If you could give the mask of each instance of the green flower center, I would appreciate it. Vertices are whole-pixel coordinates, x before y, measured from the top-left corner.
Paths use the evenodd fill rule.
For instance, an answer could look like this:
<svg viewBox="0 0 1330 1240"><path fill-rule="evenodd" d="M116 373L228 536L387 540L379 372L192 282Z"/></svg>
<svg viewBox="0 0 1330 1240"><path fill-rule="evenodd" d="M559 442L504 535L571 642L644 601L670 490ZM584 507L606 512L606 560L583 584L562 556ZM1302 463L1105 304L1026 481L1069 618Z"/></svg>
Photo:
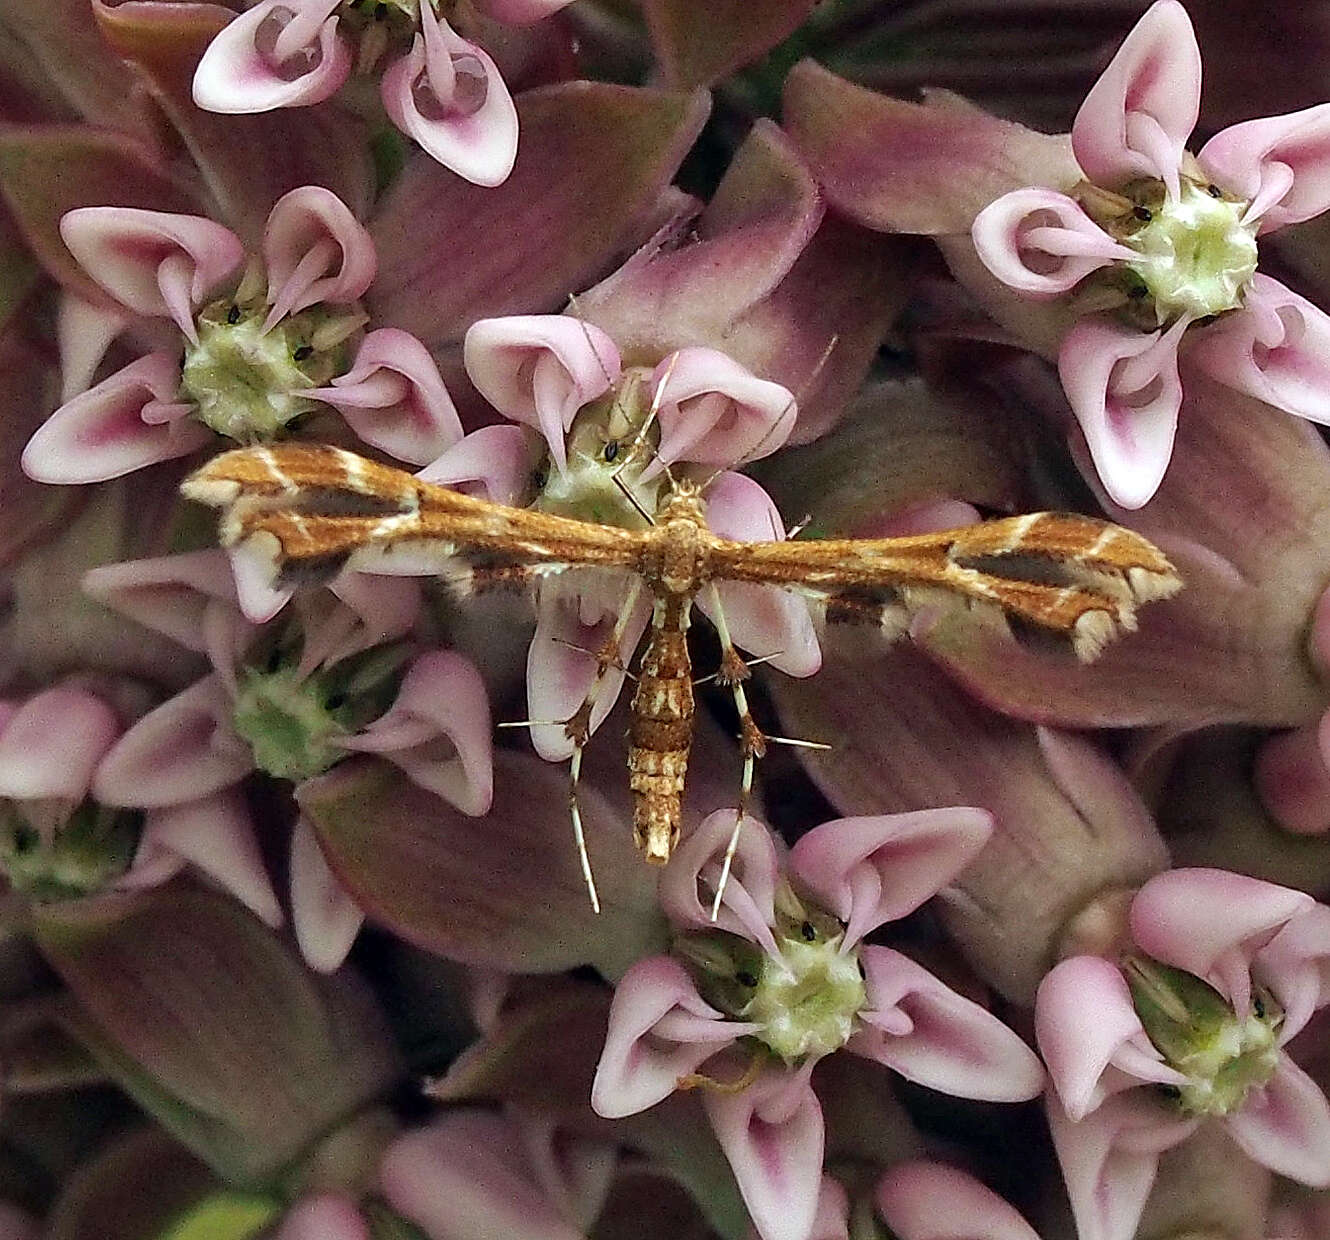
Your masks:
<svg viewBox="0 0 1330 1240"><path fill-rule="evenodd" d="M396 693L411 648L402 643L377 647L307 674L299 668L299 637L287 629L266 653L240 669L231 725L250 747L257 768L275 777L299 781L324 773L348 754L341 741L361 730L388 709Z"/></svg>
<svg viewBox="0 0 1330 1240"><path fill-rule="evenodd" d="M296 417L320 406L320 402L301 396L303 390L324 385L344 367L340 336L329 313L317 307L284 318L266 333L261 330L268 308L262 304L243 307L224 298L207 306L195 320L199 343L186 345L182 371L182 392L195 407L197 419L219 433L242 442L270 439Z"/></svg>
<svg viewBox="0 0 1330 1240"><path fill-rule="evenodd" d="M842 1047L858 1028L857 1014L866 1006L866 990L857 951L841 952L844 928L831 916L804 906L796 917L779 916L774 935L780 958L769 957L754 944L727 933L686 936L675 947L692 966L703 997L731 1017L760 1026L752 1036L789 1065L824 1056Z"/></svg>
<svg viewBox="0 0 1330 1240"><path fill-rule="evenodd" d="M579 410L566 439L567 468L561 472L553 463L543 463L534 482L537 493L531 508L594 523L641 530L650 524L645 514L656 514L665 480L662 473L644 484L640 477L651 462L660 435L655 427L640 431L649 413L650 395L645 382L651 371L640 369L626 372L616 389Z"/></svg>
<svg viewBox="0 0 1330 1240"><path fill-rule="evenodd" d="M1224 1116L1241 1107L1250 1090L1264 1086L1274 1074L1280 1054L1278 1036L1284 1014L1268 993L1258 990L1254 993L1250 1012L1241 1018L1219 992L1195 976L1143 956L1131 956L1123 964L1136 1010L1151 1041L1169 1065L1188 1078L1177 1090L1177 1104L1185 1114Z"/></svg>
<svg viewBox="0 0 1330 1240"><path fill-rule="evenodd" d="M128 869L137 846L143 816L136 811L102 806L88 799L79 805L52 831L41 832L32 820L39 816L45 821L57 821L64 807L52 802L26 803L0 800L0 864L13 888L37 902L51 902L84 896L104 889Z"/></svg>
<svg viewBox="0 0 1330 1240"><path fill-rule="evenodd" d="M1227 197L1213 187L1183 178L1178 202L1152 198L1150 207L1139 206L1131 218L1138 226L1119 237L1123 244L1141 254L1140 260L1126 264L1153 301L1158 324L1169 324L1184 316L1194 319L1211 317L1240 307L1244 290L1257 267L1256 222L1245 224L1241 221L1248 204Z"/></svg>

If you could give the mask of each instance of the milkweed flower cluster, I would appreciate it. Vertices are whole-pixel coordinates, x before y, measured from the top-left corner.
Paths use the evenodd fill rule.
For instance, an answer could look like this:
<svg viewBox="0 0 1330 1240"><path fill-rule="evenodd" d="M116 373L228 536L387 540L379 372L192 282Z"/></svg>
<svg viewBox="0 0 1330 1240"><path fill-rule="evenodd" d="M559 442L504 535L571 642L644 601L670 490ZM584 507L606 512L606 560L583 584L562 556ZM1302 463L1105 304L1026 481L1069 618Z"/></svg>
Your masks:
<svg viewBox="0 0 1330 1240"><path fill-rule="evenodd" d="M0 504L0 1236L27 1240L381 1240L1322 1240L1330 1217L1330 503L1327 236L1330 136L1324 4L1260 7L1247 0L1048 0L1032 5L695 0L54 0L0 8ZM673 815L647 865L634 834L650 797ZM1064 648L1087 614L1115 639Z"/></svg>

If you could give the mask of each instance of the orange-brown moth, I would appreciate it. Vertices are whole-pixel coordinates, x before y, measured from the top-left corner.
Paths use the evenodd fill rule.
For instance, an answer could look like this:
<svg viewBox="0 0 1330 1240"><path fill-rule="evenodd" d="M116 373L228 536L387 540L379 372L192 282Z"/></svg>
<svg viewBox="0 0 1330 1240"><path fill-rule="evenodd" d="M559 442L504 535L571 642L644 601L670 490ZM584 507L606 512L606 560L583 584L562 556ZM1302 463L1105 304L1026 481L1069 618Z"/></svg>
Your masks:
<svg viewBox="0 0 1330 1240"><path fill-rule="evenodd" d="M1088 662L1117 634L1134 628L1136 604L1171 596L1181 584L1170 562L1152 543L1128 529L1078 514L1039 513L995 520L953 530L896 538L737 542L718 537L707 527L702 484L674 479L646 529L627 529L488 502L327 445L289 443L228 451L206 464L182 484L185 496L221 508L220 541L264 558L278 584L326 580L345 568L384 569L395 559L444 575L465 592L585 568L620 570L633 576L628 598L615 631L595 653L599 672L586 701L563 725L573 743L571 808L588 889L598 905L577 811L576 784L596 693L609 668L615 666L629 611L644 589L655 600L652 621L631 706L629 765L635 840L651 863L666 862L679 835L681 801L693 731L693 679L686 635L695 596L720 581L758 583L798 591L830 620L877 623L891 639L904 632L912 614L943 591L1068 638L1077 656ZM722 655L718 680L732 688L739 711L746 801L754 764L769 740L751 718L742 688L749 669L732 644L717 606ZM735 839L720 880L723 888Z"/></svg>

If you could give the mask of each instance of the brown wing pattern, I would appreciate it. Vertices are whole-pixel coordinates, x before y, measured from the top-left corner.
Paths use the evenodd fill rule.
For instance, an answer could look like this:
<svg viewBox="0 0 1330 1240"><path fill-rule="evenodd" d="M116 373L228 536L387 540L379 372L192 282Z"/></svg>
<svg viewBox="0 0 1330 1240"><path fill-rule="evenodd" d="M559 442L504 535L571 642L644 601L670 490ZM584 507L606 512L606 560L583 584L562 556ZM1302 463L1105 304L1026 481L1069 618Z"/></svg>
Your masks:
<svg viewBox="0 0 1330 1240"><path fill-rule="evenodd" d="M328 579L345 567L388 567L394 562L440 573L457 583L474 584L477 578L519 581L529 575L579 566L638 569L647 539L643 533L500 505L417 479L410 474L328 445L294 443L238 449L219 455L189 477L181 487L185 496L223 509L219 535L224 546L244 546L271 566L271 577L281 583Z"/></svg>
<svg viewBox="0 0 1330 1240"><path fill-rule="evenodd" d="M1169 561L1152 543L1130 530L1077 514L1039 513L930 534L880 540L818 540L745 544L719 541L712 552L713 571L718 578L785 585L808 595L824 605L828 620L872 621L892 630L903 629L911 614L941 591L994 606L1039 628L1067 635L1081 659L1092 659L1117 632L1134 630L1136 605L1172 595L1182 584Z"/></svg>

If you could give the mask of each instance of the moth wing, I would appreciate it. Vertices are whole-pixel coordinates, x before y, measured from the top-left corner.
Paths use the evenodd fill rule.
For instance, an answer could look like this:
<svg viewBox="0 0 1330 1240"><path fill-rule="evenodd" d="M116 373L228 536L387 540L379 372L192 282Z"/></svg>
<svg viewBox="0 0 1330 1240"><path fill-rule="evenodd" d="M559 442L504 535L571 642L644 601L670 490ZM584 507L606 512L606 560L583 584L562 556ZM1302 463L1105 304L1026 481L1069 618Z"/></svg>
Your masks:
<svg viewBox="0 0 1330 1240"><path fill-rule="evenodd" d="M1173 594L1181 584L1171 564L1152 543L1130 530L1077 514L1043 513L992 521L968 527L900 538L864 540L851 539L719 544L713 551L714 572L725 579L776 584L812 598L828 621L874 623L894 638L904 632L913 616L925 607L962 599L972 605L990 607L1040 630L1068 636L1078 657L1092 660L1115 635L1136 628L1136 605Z"/></svg>
<svg viewBox="0 0 1330 1240"><path fill-rule="evenodd" d="M224 546L237 548L256 562L262 575L278 586L325 582L344 569L403 575L437 574L461 593L502 584L517 584L579 566L639 569L649 539L644 533L501 505L420 480L412 475L331 446L295 443L233 450L210 461L181 485L184 495L222 509L219 535Z"/></svg>

